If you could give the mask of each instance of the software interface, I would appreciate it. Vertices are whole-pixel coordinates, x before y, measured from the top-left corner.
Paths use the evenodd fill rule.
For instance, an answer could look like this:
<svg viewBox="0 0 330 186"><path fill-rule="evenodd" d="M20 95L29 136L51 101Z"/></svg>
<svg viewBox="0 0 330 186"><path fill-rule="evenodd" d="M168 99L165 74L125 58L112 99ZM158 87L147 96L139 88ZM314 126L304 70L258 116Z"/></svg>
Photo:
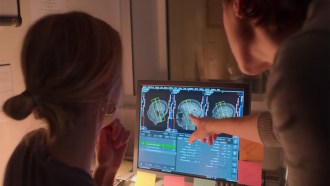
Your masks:
<svg viewBox="0 0 330 186"><path fill-rule="evenodd" d="M192 144L188 144L188 138L195 129L194 125L190 120L188 116L191 114L197 117L209 117L216 118L239 117L243 117L244 90L213 88L187 87L159 86L142 86L140 101L140 129L138 147L138 168L155 170L160 171L213 179L223 179L228 181L237 182L237 172L239 149L239 137L223 134L219 134L213 145L210 146L197 141Z"/></svg>

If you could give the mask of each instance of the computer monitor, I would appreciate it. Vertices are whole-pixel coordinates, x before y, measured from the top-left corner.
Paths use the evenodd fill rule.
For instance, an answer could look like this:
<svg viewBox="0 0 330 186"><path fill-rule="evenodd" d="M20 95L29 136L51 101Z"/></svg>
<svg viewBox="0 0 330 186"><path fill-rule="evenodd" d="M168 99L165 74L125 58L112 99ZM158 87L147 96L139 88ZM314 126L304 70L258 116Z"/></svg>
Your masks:
<svg viewBox="0 0 330 186"><path fill-rule="evenodd" d="M200 141L196 141L192 144L188 144L188 138L195 129L195 126L188 117L191 114L197 117L210 117L214 118L241 117L250 113L250 84L246 83L228 82L220 82L216 81L206 82L158 81L138 81L137 102L137 122L135 131L134 160L133 167L135 174L137 170L156 173L157 177L161 177L165 174L181 175L187 178L201 178L225 181L237 183L238 177L238 164L240 144L238 137L225 134L218 134L217 138L211 146Z"/></svg>

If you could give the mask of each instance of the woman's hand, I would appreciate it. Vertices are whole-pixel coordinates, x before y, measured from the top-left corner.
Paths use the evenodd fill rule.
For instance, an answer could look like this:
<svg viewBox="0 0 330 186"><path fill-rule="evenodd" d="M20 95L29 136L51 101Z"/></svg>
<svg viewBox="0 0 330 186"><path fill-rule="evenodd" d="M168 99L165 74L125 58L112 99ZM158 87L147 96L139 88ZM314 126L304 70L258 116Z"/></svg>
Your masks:
<svg viewBox="0 0 330 186"><path fill-rule="evenodd" d="M118 119L116 119L109 125L103 128L100 133L96 146L96 168L94 174L94 178L95 182L99 185L112 185L116 174L120 166L124 156L128 143L130 132L125 130L125 129L122 125Z"/></svg>
<svg viewBox="0 0 330 186"><path fill-rule="evenodd" d="M213 119L205 117L203 118L198 118L192 115L189 115L190 120L194 123L197 128L191 135L188 141L190 145L191 144L196 140L200 140L203 142L201 143L206 143L207 138L208 140L208 144L211 145L212 145L214 140L216 140L217 134L215 134L209 131L208 129L209 129L211 124L211 120L215 120Z"/></svg>
<svg viewBox="0 0 330 186"><path fill-rule="evenodd" d="M206 141L207 138L210 146L216 138L218 134L223 133L228 134L256 142L262 144L261 140L259 136L259 131L257 127L258 123L259 112L255 114L242 117L225 118L218 119L203 117L205 118L197 118L191 115L189 116L190 120L194 123L197 128L195 132L190 136L189 141L190 144L197 140L201 140L204 144Z"/></svg>

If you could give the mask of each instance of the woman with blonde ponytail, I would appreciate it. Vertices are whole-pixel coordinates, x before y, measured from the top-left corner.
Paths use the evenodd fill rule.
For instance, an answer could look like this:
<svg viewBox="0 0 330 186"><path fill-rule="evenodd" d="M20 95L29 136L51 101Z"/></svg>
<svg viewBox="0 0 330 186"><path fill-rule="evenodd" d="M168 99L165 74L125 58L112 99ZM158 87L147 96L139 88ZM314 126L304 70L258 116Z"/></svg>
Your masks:
<svg viewBox="0 0 330 186"><path fill-rule="evenodd" d="M121 41L118 32L105 22L83 12L71 12L63 14L49 15L37 21L28 31L25 37L21 54L21 63L26 90L22 93L7 100L3 106L4 113L16 120L22 120L32 113L38 118L47 122L47 128L38 129L26 134L13 153L7 165L4 182L4 186L24 186L69 185L112 185L117 171L123 158L130 133L124 129L119 120L114 118L114 114L119 97L121 86L121 74L122 54ZM92 159L96 148L96 167L94 173L90 173Z"/></svg>

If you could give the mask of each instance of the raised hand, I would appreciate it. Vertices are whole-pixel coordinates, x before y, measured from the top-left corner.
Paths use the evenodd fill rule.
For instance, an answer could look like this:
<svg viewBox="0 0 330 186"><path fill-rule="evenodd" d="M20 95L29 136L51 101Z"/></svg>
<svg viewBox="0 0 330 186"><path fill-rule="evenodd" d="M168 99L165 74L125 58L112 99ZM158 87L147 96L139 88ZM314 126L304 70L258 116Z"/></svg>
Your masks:
<svg viewBox="0 0 330 186"><path fill-rule="evenodd" d="M123 159L128 143L130 132L125 130L125 129L122 125L118 119L116 119L109 125L103 128L100 133L98 141L96 145L96 168L94 176L94 179L98 185L111 185Z"/></svg>
<svg viewBox="0 0 330 186"><path fill-rule="evenodd" d="M215 140L217 136L218 135L208 131L209 125L211 125L211 120L215 120L213 119L205 117L203 118L198 118L192 115L189 116L190 119L195 125L197 129L193 132L188 141L191 145L195 140L201 140L202 143L206 143L207 138L208 140L208 144L211 145L212 145L214 140Z"/></svg>

